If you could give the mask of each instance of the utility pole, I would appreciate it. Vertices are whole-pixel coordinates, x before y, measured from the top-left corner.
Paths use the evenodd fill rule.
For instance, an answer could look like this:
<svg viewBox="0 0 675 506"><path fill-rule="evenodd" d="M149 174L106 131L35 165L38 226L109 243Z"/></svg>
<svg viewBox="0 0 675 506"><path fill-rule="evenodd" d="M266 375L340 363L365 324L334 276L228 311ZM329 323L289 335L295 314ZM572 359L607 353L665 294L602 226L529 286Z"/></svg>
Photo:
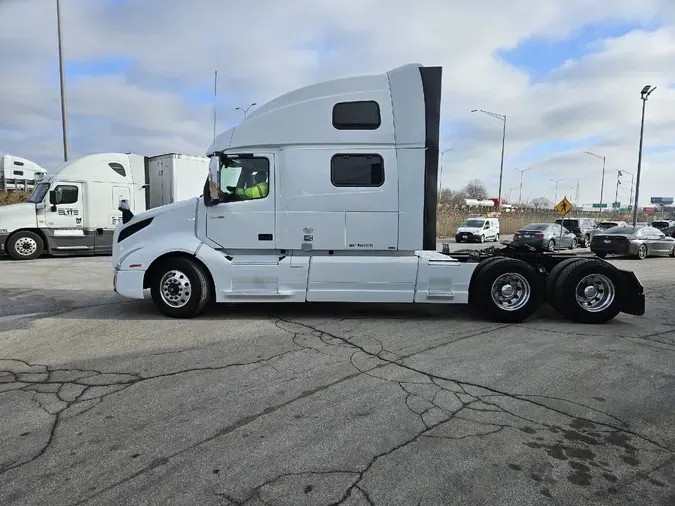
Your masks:
<svg viewBox="0 0 675 506"><path fill-rule="evenodd" d="M618 195L619 187L621 183L620 178L622 175L622 174L621 170L617 170L617 180L616 185L615 198L614 202L617 203L618 201ZM620 208L616 208L616 212L618 213L618 209Z"/></svg>
<svg viewBox="0 0 675 506"><path fill-rule="evenodd" d="M595 157L602 160L603 161L602 174L601 184L600 205L600 212L604 211L602 206L603 204L604 190L605 170L606 164L606 157L587 151L585 151L585 153Z"/></svg>
<svg viewBox="0 0 675 506"><path fill-rule="evenodd" d="M244 113L244 117L246 118L249 110L250 110L250 108L258 104L254 103L256 102L252 103L249 106L244 109L240 107L236 107L235 110L239 110L243 112Z"/></svg>
<svg viewBox="0 0 675 506"><path fill-rule="evenodd" d="M650 85L646 85L641 91L641 99L643 102L642 109L641 122L639 146L636 183L635 190L635 201L633 209L633 226L636 226L638 213L639 191L641 172L642 151L643 143L646 102L649 96L656 88Z"/></svg>
<svg viewBox="0 0 675 506"><path fill-rule="evenodd" d="M578 207L580 204L580 182L581 181L577 180L576 187L575 203Z"/></svg>
<svg viewBox="0 0 675 506"><path fill-rule="evenodd" d="M505 140L506 128L507 116L483 110L474 109L470 112L481 112L497 119L501 120L503 123L503 127L502 144L501 153L500 172L499 183L498 202L497 211L500 211L502 193L503 173L504 158L505 146Z"/></svg>
<svg viewBox="0 0 675 506"><path fill-rule="evenodd" d="M213 123L213 141L215 145L216 135L217 113L217 78L218 80L217 70L215 70L214 77L214 100Z"/></svg>
<svg viewBox="0 0 675 506"><path fill-rule="evenodd" d="M454 149L450 148L446 148L441 154L440 173L439 181L438 196L440 197L442 189L442 185L443 167L443 160L444 156L448 151L452 151Z"/></svg>
<svg viewBox="0 0 675 506"><path fill-rule="evenodd" d="M60 97L61 105L62 127L63 147L64 161L68 162L69 158L68 122L67 116L65 78L65 68L63 54L62 32L61 11L61 0L56 0L57 28L59 65L60 81Z"/></svg>
<svg viewBox="0 0 675 506"><path fill-rule="evenodd" d="M557 196L558 186L559 182L563 181L565 179L551 179L551 181L556 183L555 187L555 191L554 204L555 206L557 203Z"/></svg>
<svg viewBox="0 0 675 506"><path fill-rule="evenodd" d="M520 205L522 202L522 194L523 180L523 176L524 172L529 170L532 168L526 168L524 169L516 169L514 170L520 171L520 178L519 193L518 204Z"/></svg>

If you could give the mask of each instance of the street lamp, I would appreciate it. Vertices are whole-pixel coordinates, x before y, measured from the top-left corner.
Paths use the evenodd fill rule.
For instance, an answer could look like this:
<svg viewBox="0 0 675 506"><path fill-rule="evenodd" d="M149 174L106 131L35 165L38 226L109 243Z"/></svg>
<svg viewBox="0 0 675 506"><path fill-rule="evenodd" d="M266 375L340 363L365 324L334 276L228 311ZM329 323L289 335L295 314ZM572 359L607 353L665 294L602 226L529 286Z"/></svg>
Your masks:
<svg viewBox="0 0 675 506"><path fill-rule="evenodd" d="M614 203L617 203L618 203L618 197L619 187L621 183L620 179L622 175L622 171L621 170L617 170L617 178L615 194L615 199ZM619 208L617 208L616 210L617 214L619 212ZM613 208L614 206L614 204L613 203Z"/></svg>
<svg viewBox="0 0 675 506"><path fill-rule="evenodd" d="M450 148L446 148L441 154L440 174L439 181L439 190L438 188L439 197L442 190L442 184L443 164L443 160L444 156L448 151L452 151L454 149Z"/></svg>
<svg viewBox="0 0 675 506"><path fill-rule="evenodd" d="M63 55L62 30L61 15L61 0L56 0L57 31L58 43L59 70L60 76L60 93L62 121L62 129L63 145L64 161L68 162L69 156L68 125L67 117L66 102L65 75L65 69Z"/></svg>
<svg viewBox="0 0 675 506"><path fill-rule="evenodd" d="M523 173L526 171L530 170L532 168L526 168L524 169L513 169L519 171L520 171L520 176L519 195L518 204L520 205L522 202L522 195L523 177Z"/></svg>
<svg viewBox="0 0 675 506"><path fill-rule="evenodd" d="M657 88L650 85L646 85L641 92L641 99L643 102L642 108L641 123L638 158L637 173L635 191L635 200L633 210L633 226L636 226L638 211L639 187L640 183L641 169L642 152L644 129L644 123L646 103L650 94Z"/></svg>
<svg viewBox="0 0 675 506"><path fill-rule="evenodd" d="M249 109L250 111L250 108L258 104L254 102L255 103L251 103L249 106L244 109L240 107L236 107L235 110L239 110L243 112L246 119Z"/></svg>
<svg viewBox="0 0 675 506"><path fill-rule="evenodd" d="M508 190L508 196L507 200L510 205L511 203L511 195L512 191L518 189L518 187L514 187Z"/></svg>
<svg viewBox="0 0 675 506"><path fill-rule="evenodd" d="M633 199L634 179L634 174L631 172L624 169L622 169L618 172L621 172L623 176L623 174L629 174L631 175L631 179L630 196L629 201L632 205Z"/></svg>
<svg viewBox="0 0 675 506"><path fill-rule="evenodd" d="M558 204L557 203L557 196L558 186L559 182L563 181L565 179L551 179L551 181L556 183L555 188L554 205Z"/></svg>
<svg viewBox="0 0 675 506"><path fill-rule="evenodd" d="M502 189L503 171L504 158L506 126L507 116L483 110L474 109L470 112L481 112L488 115L500 120L503 122L502 150L501 151L500 173L499 184L498 205L497 209L498 211L501 204Z"/></svg>
<svg viewBox="0 0 675 506"><path fill-rule="evenodd" d="M602 208L604 192L605 167L606 165L606 157L587 151L585 151L585 153L595 157L602 160L603 161L602 176L601 184L600 207L600 212L602 212L603 208Z"/></svg>

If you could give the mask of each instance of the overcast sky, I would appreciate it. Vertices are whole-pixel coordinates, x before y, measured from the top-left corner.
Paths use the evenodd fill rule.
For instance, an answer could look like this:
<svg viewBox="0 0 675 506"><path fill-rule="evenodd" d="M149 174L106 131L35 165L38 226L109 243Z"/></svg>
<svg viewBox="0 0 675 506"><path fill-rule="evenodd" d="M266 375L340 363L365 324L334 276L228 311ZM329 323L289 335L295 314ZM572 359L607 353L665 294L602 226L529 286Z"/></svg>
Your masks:
<svg viewBox="0 0 675 506"><path fill-rule="evenodd" d="M519 168L532 168L524 173L523 199L543 196L554 199L555 179L561 179L557 195L575 197L571 189L580 181L580 203L599 202L602 161L583 152L590 151L607 158L604 202L614 201L618 168L636 173L641 107L639 92L646 83L658 87L647 104L641 202L645 206L651 197L675 195L675 148L675 1L667 0L375 0L62 0L71 150L71 157L106 151L133 152L148 155L173 152L203 155L212 138L213 72L219 71L218 131L231 127L244 115L234 107L261 104L289 90L324 79L353 74L382 72L409 62L444 66L442 149L452 148L443 159L443 186L457 189L476 176L484 181L492 197L497 195L501 142L501 121L470 109L482 109L508 115L503 195L518 201ZM26 157L51 169L62 160L55 0L0 0L0 151ZM631 175L624 175L618 201L628 202Z"/></svg>

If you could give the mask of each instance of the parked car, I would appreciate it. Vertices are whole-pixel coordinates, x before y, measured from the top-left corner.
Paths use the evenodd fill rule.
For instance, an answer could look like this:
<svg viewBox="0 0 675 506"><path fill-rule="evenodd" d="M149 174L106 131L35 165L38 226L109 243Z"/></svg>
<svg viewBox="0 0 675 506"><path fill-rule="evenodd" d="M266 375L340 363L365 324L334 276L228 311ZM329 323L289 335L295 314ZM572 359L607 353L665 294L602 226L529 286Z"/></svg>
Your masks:
<svg viewBox="0 0 675 506"><path fill-rule="evenodd" d="M667 236L661 231L653 227L647 226L632 226L614 227L594 235L590 247L591 251L601 258L609 254L626 255L634 256L641 260L651 256L675 256L675 238Z"/></svg>
<svg viewBox="0 0 675 506"><path fill-rule="evenodd" d="M661 232L668 237L672 237L675 238L675 225L664 229L661 229Z"/></svg>
<svg viewBox="0 0 675 506"><path fill-rule="evenodd" d="M593 235L597 231L598 227L594 220L589 218L563 218L555 220L555 223L564 227L575 234L580 245L585 248L589 247Z"/></svg>
<svg viewBox="0 0 675 506"><path fill-rule="evenodd" d="M597 226L599 230L606 230L613 227L620 226L627 226L627 223L624 221L603 221L599 223L598 222Z"/></svg>
<svg viewBox="0 0 675 506"><path fill-rule="evenodd" d="M558 224L550 223L533 223L523 227L515 233L512 243L514 245L527 245L532 246L538 249L545 249L551 251L566 248L573 249L578 246L578 241L576 235Z"/></svg>
<svg viewBox="0 0 675 506"><path fill-rule="evenodd" d="M652 228L653 227L661 230L672 226L675 224L672 221L668 220L656 220L651 223Z"/></svg>
<svg viewBox="0 0 675 506"><path fill-rule="evenodd" d="M500 225L498 218L488 217L473 217L467 219L457 230L455 238L457 243L475 241L483 243L487 240L499 241Z"/></svg>

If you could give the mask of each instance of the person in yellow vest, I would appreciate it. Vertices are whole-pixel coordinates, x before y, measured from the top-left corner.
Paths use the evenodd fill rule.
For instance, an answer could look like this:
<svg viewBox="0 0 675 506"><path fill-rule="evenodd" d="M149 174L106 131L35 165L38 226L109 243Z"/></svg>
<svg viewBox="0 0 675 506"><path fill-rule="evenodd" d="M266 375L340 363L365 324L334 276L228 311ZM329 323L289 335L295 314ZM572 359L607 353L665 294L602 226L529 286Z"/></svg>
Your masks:
<svg viewBox="0 0 675 506"><path fill-rule="evenodd" d="M227 190L236 194L236 195L245 199L254 199L265 198L268 194L269 189L267 181L267 174L263 171L255 172L254 179L255 184L253 186L246 188L239 188L231 186L227 186Z"/></svg>

